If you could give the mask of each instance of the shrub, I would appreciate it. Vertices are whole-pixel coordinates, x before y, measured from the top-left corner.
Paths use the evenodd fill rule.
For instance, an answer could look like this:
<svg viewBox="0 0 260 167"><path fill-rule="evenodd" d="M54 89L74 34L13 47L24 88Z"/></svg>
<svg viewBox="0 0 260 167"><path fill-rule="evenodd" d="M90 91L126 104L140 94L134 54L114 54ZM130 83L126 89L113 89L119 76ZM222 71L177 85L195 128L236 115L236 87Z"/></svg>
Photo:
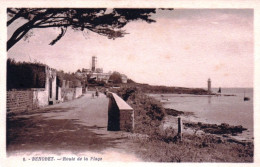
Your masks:
<svg viewBox="0 0 260 167"><path fill-rule="evenodd" d="M165 115L165 111L160 102L149 96L141 92L138 88L130 86L124 86L119 89L117 89L111 90L115 92L122 98L134 109L135 113L135 129L134 131L138 133L142 133L150 135L157 133L161 124L161 122Z"/></svg>
<svg viewBox="0 0 260 167"><path fill-rule="evenodd" d="M12 59L8 59L7 62L7 90L14 89L33 88L43 88L45 87L46 77L45 69L45 65L40 63L17 62L16 61Z"/></svg>
<svg viewBox="0 0 260 167"><path fill-rule="evenodd" d="M121 74L118 72L113 72L109 78L110 81L115 84L119 84L123 82L122 81Z"/></svg>
<svg viewBox="0 0 260 167"><path fill-rule="evenodd" d="M71 88L78 87L82 86L83 80L82 80L74 74L66 73L62 71L57 71L57 85L60 87L62 87L63 80L70 81L71 81L70 86Z"/></svg>

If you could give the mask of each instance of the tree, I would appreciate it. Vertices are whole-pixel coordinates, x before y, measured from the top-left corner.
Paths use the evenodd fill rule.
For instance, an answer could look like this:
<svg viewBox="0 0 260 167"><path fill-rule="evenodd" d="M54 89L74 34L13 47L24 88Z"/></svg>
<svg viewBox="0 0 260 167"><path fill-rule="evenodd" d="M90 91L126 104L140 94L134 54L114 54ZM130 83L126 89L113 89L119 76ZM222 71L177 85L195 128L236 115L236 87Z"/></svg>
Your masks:
<svg viewBox="0 0 260 167"><path fill-rule="evenodd" d="M127 79L127 83L137 83L131 79Z"/></svg>
<svg viewBox="0 0 260 167"><path fill-rule="evenodd" d="M109 80L113 82L111 83L117 84L122 83L122 81L121 74L118 72L113 72L110 77Z"/></svg>
<svg viewBox="0 0 260 167"><path fill-rule="evenodd" d="M24 19L27 21L25 23L16 29L7 42L7 51L11 48L20 40L24 37L29 36L28 32L34 29L39 28L51 28L56 27L60 28L60 34L54 39L50 43L50 45L54 45L58 41L64 36L68 27L72 28L72 29L81 31L88 30L96 33L100 35L106 36L111 39L122 37L127 33L121 29L130 21L137 20L142 20L148 23L156 22L151 18L151 14L156 12L155 9L114 9L110 12L107 12L107 9L103 8L88 9L76 8L8 8L7 12L9 20L7 22L7 26L10 26L15 21L19 19Z"/></svg>
<svg viewBox="0 0 260 167"><path fill-rule="evenodd" d="M34 88L44 88L46 80L45 65L40 63L22 62L17 62L13 59L7 59L7 90L14 89Z"/></svg>

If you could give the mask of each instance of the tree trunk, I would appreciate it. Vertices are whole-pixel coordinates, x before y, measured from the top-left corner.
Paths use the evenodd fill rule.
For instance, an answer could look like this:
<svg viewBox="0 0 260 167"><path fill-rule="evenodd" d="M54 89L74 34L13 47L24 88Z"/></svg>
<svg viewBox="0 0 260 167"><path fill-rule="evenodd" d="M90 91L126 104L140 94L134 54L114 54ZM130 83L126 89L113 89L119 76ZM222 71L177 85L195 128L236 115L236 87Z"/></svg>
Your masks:
<svg viewBox="0 0 260 167"><path fill-rule="evenodd" d="M24 37L24 36L30 29L26 30L25 30L21 32L17 35L14 36L14 34L7 42L7 51L13 47L18 41L20 41L21 38Z"/></svg>
<svg viewBox="0 0 260 167"><path fill-rule="evenodd" d="M23 35L26 35L30 29L31 30L33 27L33 22L30 21L24 24L24 25L20 27L15 31L11 37L7 42L7 51L11 48L20 40L25 36Z"/></svg>

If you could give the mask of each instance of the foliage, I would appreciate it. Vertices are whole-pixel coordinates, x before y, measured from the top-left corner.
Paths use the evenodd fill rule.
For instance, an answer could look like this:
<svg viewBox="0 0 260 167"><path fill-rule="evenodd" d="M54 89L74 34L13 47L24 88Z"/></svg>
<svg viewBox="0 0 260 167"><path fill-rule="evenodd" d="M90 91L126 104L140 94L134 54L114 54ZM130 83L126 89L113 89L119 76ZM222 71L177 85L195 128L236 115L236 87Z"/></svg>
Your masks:
<svg viewBox="0 0 260 167"><path fill-rule="evenodd" d="M106 82L102 80L103 81L96 81L97 85L100 86L105 86L106 84Z"/></svg>
<svg viewBox="0 0 260 167"><path fill-rule="evenodd" d="M110 77L109 79L112 83L117 84L123 83L122 82L122 78L120 73L118 72L113 72Z"/></svg>
<svg viewBox="0 0 260 167"><path fill-rule="evenodd" d="M121 97L134 109L135 113L135 130L133 130L137 133L142 133L150 135L154 134L159 128L161 124L161 122L165 115L165 111L161 103L153 98L146 95L141 92L139 88L128 86L123 86L119 89L117 89L111 90L115 92Z"/></svg>
<svg viewBox="0 0 260 167"><path fill-rule="evenodd" d="M167 93L184 94L194 94L199 95L208 94L208 92L206 90L198 88L193 88L175 87L161 86L157 86L146 84L133 83L129 83L129 85L138 87L139 88L145 93Z"/></svg>
<svg viewBox="0 0 260 167"><path fill-rule="evenodd" d="M137 83L131 79L127 79L127 83L130 84Z"/></svg>
<svg viewBox="0 0 260 167"><path fill-rule="evenodd" d="M125 25L131 21L138 20L142 20L148 23L156 22L151 18L151 13L155 13L155 9L114 9L110 12L105 8L96 8L92 9L88 8L87 9L81 8L8 8L7 13L10 19L7 22L7 26L9 26L18 19L23 19L27 22L16 29L10 38L7 43L7 51L13 46L21 39L29 33L32 29L39 28L48 28L55 27L60 28L60 33L55 39L50 42L50 45L54 45L58 41L64 36L66 32L68 27L72 28L73 30L77 30L82 31L87 30L91 31L100 35L106 36L110 39L114 39L116 38L123 37L126 33L125 31L121 30Z"/></svg>
<svg viewBox="0 0 260 167"><path fill-rule="evenodd" d="M62 88L63 80L70 81L71 81L70 86L72 88L76 87L80 87L84 82L81 78L74 74L66 73L62 71L57 71L57 84L60 88L61 86Z"/></svg>
<svg viewBox="0 0 260 167"><path fill-rule="evenodd" d="M14 89L33 88L45 88L46 76L45 69L45 65L40 63L17 62L16 61L12 59L8 59L7 62L7 90Z"/></svg>
<svg viewBox="0 0 260 167"><path fill-rule="evenodd" d="M138 143L142 149L138 149L137 154L141 156L145 161L154 162L253 162L254 152L254 144L251 142L245 142L242 144L236 143L231 141L225 140L223 138L212 135L197 135L183 134L183 138L182 141L164 142L167 141L167 137L163 137L160 139L154 138L150 138L147 140L139 140Z"/></svg>

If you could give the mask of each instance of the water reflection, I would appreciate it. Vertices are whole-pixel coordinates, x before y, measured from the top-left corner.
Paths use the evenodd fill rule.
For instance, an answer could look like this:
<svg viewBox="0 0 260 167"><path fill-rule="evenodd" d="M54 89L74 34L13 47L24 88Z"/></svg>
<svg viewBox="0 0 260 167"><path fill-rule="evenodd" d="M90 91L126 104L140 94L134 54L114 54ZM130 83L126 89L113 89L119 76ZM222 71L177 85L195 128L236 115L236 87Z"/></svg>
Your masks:
<svg viewBox="0 0 260 167"><path fill-rule="evenodd" d="M213 97L209 96L208 97L208 104L211 104L211 98Z"/></svg>

